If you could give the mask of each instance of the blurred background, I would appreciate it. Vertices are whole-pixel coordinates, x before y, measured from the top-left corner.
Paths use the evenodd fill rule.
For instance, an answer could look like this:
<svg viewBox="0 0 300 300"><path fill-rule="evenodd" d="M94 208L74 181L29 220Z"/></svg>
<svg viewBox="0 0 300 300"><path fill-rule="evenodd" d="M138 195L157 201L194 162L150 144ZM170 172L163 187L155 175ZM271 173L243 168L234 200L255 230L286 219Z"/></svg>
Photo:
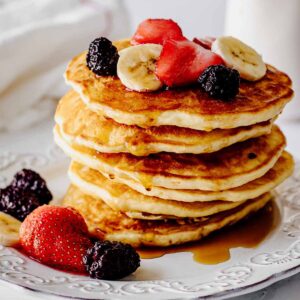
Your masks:
<svg viewBox="0 0 300 300"><path fill-rule="evenodd" d="M150 17L161 18L172 18L181 26L184 33L191 38L195 36L208 36L206 35L217 36L223 34L225 18L226 0L167 0L153 0L149 1L133 0L124 0L125 4L129 13L131 22L131 31L133 32L138 24L145 19Z"/></svg>
<svg viewBox="0 0 300 300"><path fill-rule="evenodd" d="M178 22L187 37L218 36L224 34L233 35L248 43L263 55L264 60L287 72L293 79L296 93L300 92L300 61L298 57L300 50L300 0L231 0L89 0L0 0L0 131L19 130L52 116L58 99L66 90L62 75L68 61L81 51L87 49L90 42L96 37L103 36L113 39L123 38L132 35L139 23L147 18L171 18ZM284 119L295 121L300 119L300 102L297 98L289 105L284 114Z"/></svg>

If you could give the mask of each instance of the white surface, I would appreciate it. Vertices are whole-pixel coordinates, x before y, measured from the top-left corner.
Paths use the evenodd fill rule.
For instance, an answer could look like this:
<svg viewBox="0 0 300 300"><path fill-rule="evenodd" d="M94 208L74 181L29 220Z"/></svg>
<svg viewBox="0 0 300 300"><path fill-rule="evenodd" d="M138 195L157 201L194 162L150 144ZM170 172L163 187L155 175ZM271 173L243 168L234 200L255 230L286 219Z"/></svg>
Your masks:
<svg viewBox="0 0 300 300"><path fill-rule="evenodd" d="M118 0L37 0L1 0L0 5L0 63L1 67L0 78L0 130L4 128L12 130L18 128L22 128L52 115L56 105L55 101L67 89L62 78L67 62L74 56L88 47L90 41L99 35L106 36L112 39L117 39L129 33L128 19Z"/></svg>
<svg viewBox="0 0 300 300"><path fill-rule="evenodd" d="M262 54L265 61L286 72L292 78L294 89L296 94L300 94L300 62L299 58L300 48L300 0L288 0L288 6L286 1L278 0L228 0L228 8L226 12L225 31L226 34L235 36L254 47L258 52ZM296 119L300 120L300 99L295 99L284 112L283 118Z"/></svg>
<svg viewBox="0 0 300 300"><path fill-rule="evenodd" d="M170 18L176 21L181 27L185 36L192 38L198 36L202 37L205 36L217 36L222 34L224 22L224 14L226 1L222 0L157 0L146 1L144 0L123 0L127 5L131 20L132 30L134 31L139 23L145 19L150 18Z"/></svg>

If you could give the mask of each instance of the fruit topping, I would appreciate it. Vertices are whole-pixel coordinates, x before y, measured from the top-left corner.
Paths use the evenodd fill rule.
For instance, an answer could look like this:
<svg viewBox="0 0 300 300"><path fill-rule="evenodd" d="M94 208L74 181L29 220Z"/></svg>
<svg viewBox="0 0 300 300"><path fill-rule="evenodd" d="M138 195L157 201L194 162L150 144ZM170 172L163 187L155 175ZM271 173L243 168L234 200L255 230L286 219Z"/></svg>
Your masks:
<svg viewBox="0 0 300 300"><path fill-rule="evenodd" d="M240 74L241 78L251 81L255 81L261 79L265 75L266 71L266 66L263 61L261 56L252 48L239 40L233 37L229 36L218 37L213 43L211 49L211 50L221 56L225 63L228 67L236 69Z"/></svg>
<svg viewBox="0 0 300 300"><path fill-rule="evenodd" d="M161 52L162 46L157 44L143 44L129 47L124 49L119 52L120 57L117 66L117 73L119 78L124 85L128 88L132 90L142 92L153 91L157 90L162 87L162 82L156 77L155 72L156 62L159 57Z"/></svg>
<svg viewBox="0 0 300 300"><path fill-rule="evenodd" d="M206 37L204 38L194 38L193 41L194 42L199 45L206 49L211 50L211 47L212 43L217 39L213 37Z"/></svg>
<svg viewBox="0 0 300 300"><path fill-rule="evenodd" d="M92 244L88 236L88 228L82 216L73 208L44 205L35 210L25 219L20 228L20 242L27 254L44 264L61 269L73 271L84 272L85 268L83 262L83 256Z"/></svg>
<svg viewBox="0 0 300 300"><path fill-rule="evenodd" d="M164 43L160 57L157 63L156 72L157 77L165 84L170 87L179 86L195 83L200 75L208 66L222 64L223 60L216 54L190 41L181 41L169 40Z"/></svg>
<svg viewBox="0 0 300 300"><path fill-rule="evenodd" d="M24 169L15 174L14 178L11 184L12 187L19 189L21 189L27 192L32 192L37 197L40 204L40 205L44 204L48 204L52 199L52 195L47 186L46 182L39 174L32 170L26 169Z"/></svg>
<svg viewBox="0 0 300 300"><path fill-rule="evenodd" d="M87 56L86 58L87 66L91 71L100 76L116 75L116 70L117 64L119 57L117 49L112 43L111 41L104 37L101 37L96 39L90 44Z"/></svg>
<svg viewBox="0 0 300 300"><path fill-rule="evenodd" d="M223 65L214 65L208 67L199 77L198 81L202 89L208 93L212 97L225 100L231 99L237 95L239 91L240 77L239 72L233 69L231 69Z"/></svg>
<svg viewBox="0 0 300 300"><path fill-rule="evenodd" d="M83 259L86 269L89 273L92 278L113 280L120 279L134 272L140 265L140 258L138 254L135 250L131 245L118 242L102 241L97 241L92 247L88 249L86 254Z"/></svg>
<svg viewBox="0 0 300 300"><path fill-rule="evenodd" d="M10 215L21 221L23 221L26 217L28 215L35 209L40 205L39 201L36 195L31 192L16 188L12 186L8 186L8 187L0 191L0 211L1 211Z"/></svg>
<svg viewBox="0 0 300 300"><path fill-rule="evenodd" d="M186 40L182 33L181 29L177 23L170 19L148 19L139 24L137 30L130 41L133 45L149 43L160 44L162 45L165 41L169 39L178 40Z"/></svg>
<svg viewBox="0 0 300 300"><path fill-rule="evenodd" d="M21 224L22 223L13 217L3 212L0 212L0 245L9 246L13 246L19 243L19 229Z"/></svg>

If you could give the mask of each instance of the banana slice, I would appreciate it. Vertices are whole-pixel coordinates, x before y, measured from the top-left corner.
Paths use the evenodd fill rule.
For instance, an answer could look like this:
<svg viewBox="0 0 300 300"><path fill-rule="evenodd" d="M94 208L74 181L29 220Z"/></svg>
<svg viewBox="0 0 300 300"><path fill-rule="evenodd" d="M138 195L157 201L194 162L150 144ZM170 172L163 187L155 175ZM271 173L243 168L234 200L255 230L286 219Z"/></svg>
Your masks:
<svg viewBox="0 0 300 300"><path fill-rule="evenodd" d="M117 74L122 83L128 88L135 91L142 92L154 91L159 89L162 87L162 83L156 76L154 72L155 70L156 62L160 55L163 46L156 44L140 44L142 45L132 46L127 48L120 51L119 54L120 55L117 66Z"/></svg>
<svg viewBox="0 0 300 300"><path fill-rule="evenodd" d="M19 229L21 225L21 222L6 213L0 212L0 244L6 246L12 246L16 245L19 241Z"/></svg>
<svg viewBox="0 0 300 300"><path fill-rule="evenodd" d="M254 49L237 39L233 37L229 36L224 36L216 39L212 44L211 50L220 56L221 56L227 66L235 69L239 72L241 77L247 80L251 81L255 81L261 79L265 75L266 71L266 66L261 57Z"/></svg>

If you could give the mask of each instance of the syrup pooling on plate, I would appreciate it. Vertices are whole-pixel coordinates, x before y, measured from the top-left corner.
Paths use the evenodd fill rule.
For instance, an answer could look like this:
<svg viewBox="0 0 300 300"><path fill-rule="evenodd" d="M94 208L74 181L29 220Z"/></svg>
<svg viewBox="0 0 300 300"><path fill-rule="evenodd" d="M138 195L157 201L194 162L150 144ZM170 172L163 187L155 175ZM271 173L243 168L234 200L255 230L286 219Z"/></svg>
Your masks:
<svg viewBox="0 0 300 300"><path fill-rule="evenodd" d="M203 264L216 264L224 262L230 259L230 250L237 247L250 248L255 248L268 237L273 230L275 230L280 221L280 213L275 201L270 201L266 206L256 213L251 216L246 220L232 226L219 231L198 242L187 244L187 245L162 248L141 248L137 250L142 259L151 259L161 257L167 254L183 252L189 252L193 254L194 261Z"/></svg>

